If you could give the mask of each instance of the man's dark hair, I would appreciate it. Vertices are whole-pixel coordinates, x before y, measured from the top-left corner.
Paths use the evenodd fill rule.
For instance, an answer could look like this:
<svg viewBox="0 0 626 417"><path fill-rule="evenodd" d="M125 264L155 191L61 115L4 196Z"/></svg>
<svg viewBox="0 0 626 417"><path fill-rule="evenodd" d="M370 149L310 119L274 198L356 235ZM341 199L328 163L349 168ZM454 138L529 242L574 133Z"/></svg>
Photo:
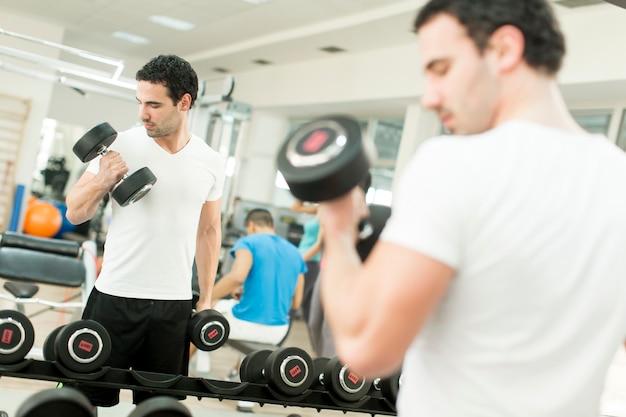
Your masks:
<svg viewBox="0 0 626 417"><path fill-rule="evenodd" d="M249 222L251 222L258 226L265 227L274 227L273 220L271 213L265 209L257 208L251 210L247 213L245 222L246 226Z"/></svg>
<svg viewBox="0 0 626 417"><path fill-rule="evenodd" d="M414 28L416 32L438 14L447 14L456 18L467 30L468 35L474 42L481 53L485 50L490 36L499 28L505 25L511 25L517 27L523 34L525 41L524 59L532 67L549 75L554 75L559 71L565 52L565 40L551 6L544 0L431 0L420 10L414 23Z"/></svg>
<svg viewBox="0 0 626 417"><path fill-rule="evenodd" d="M185 93L190 94L191 98L190 108L193 107L198 93L198 80L196 72L187 61L175 55L159 55L148 62L137 72L135 77L137 81L147 81L151 83L164 85L167 88L174 104L178 103Z"/></svg>

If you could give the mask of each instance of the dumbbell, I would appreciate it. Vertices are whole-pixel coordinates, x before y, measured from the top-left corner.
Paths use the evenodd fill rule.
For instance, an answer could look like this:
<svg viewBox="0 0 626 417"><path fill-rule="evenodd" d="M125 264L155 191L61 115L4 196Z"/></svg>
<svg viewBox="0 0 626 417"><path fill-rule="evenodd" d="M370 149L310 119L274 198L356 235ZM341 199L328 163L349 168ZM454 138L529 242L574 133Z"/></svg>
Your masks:
<svg viewBox="0 0 626 417"><path fill-rule="evenodd" d="M109 151L108 148L117 137L117 133L113 127L106 121L95 126L88 131L77 141L73 147L73 151L78 158L83 162L88 162L100 155L104 155ZM156 177L149 168L144 167L129 175L125 174L121 181L116 184L112 191L112 196L120 205L124 207L141 199L149 192L157 180Z"/></svg>
<svg viewBox="0 0 626 417"><path fill-rule="evenodd" d="M308 353L297 347L285 347L274 350L259 350L246 355L240 366L240 377L242 382L267 384L282 394L289 396L298 396L310 388L314 380L313 369L313 361Z"/></svg>
<svg viewBox="0 0 626 417"><path fill-rule="evenodd" d="M20 312L12 310L0 310L0 364L13 364L22 361L31 349L34 343L35 335L33 326L29 318Z"/></svg>
<svg viewBox="0 0 626 417"><path fill-rule="evenodd" d="M355 402L361 400L370 390L372 383L359 375L351 371L348 365L342 364L338 357L329 358L321 357L313 359L315 372L318 386L323 387L329 392L345 402Z"/></svg>
<svg viewBox="0 0 626 417"><path fill-rule="evenodd" d="M71 371L82 373L88 373L96 371L106 363L111 353L111 339L106 329L100 324L93 320L88 319L76 321L56 328L46 337L43 346L44 359L48 361L57 361Z"/></svg>
<svg viewBox="0 0 626 417"><path fill-rule="evenodd" d="M188 336L193 344L199 349L205 351L213 351L224 345L228 339L230 328L228 321L221 313L215 310L209 309L195 313L189 321L187 330Z"/></svg>
<svg viewBox="0 0 626 417"><path fill-rule="evenodd" d="M375 155L375 147L369 138L362 135L359 122L351 117L341 116L329 116L314 120L301 126L286 139L277 154L277 168L281 172L293 195L300 200L316 202L329 200L345 194L360 183L367 175L372 161Z"/></svg>
<svg viewBox="0 0 626 417"><path fill-rule="evenodd" d="M376 378L373 382L373 386L375 389L380 391L385 398L395 405L396 403L399 390L402 384L402 373L403 372L399 371L386 378Z"/></svg>
<svg viewBox="0 0 626 417"><path fill-rule="evenodd" d="M46 417L57 416L80 417L94 417L94 413L90 402L85 395L73 388L64 387L59 389L53 388L38 392L28 398L19 408L16 413L16 417Z"/></svg>
<svg viewBox="0 0 626 417"><path fill-rule="evenodd" d="M192 415L188 408L186 407L177 400L171 397L161 396L156 396L148 399L138 404L128 416L129 417L192 417Z"/></svg>

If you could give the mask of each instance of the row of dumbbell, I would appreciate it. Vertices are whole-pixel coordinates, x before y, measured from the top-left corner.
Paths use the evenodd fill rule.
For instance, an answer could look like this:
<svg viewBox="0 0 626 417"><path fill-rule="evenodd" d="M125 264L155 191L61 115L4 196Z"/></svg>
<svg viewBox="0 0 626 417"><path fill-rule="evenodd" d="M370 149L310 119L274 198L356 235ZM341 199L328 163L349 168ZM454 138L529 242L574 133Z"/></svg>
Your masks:
<svg viewBox="0 0 626 417"><path fill-rule="evenodd" d="M294 347L284 347L273 351L269 350L259 350L246 355L240 366L240 377L242 382L259 383L265 384L282 395L293 397L304 394L308 389L314 389L327 391L334 397L343 402L358 402L374 390L380 392L385 399L395 404L401 380L401 373L399 372L389 377L368 380L353 372L348 365L342 363L338 357L329 358L319 357L314 359L304 350Z"/></svg>
<svg viewBox="0 0 626 417"><path fill-rule="evenodd" d="M44 359L48 361L57 361L71 371L82 373L88 373L96 371L104 365L110 356L111 348L110 336L104 327L95 321L91 320L79 320L56 328L46 337L43 347ZM33 346L35 337L35 331L29 318L20 312L12 310L0 310L0 365L17 363L23 360ZM205 310L196 314L189 320L188 329L188 335L190 339L198 349L209 351L219 348L227 341L230 329L228 322L220 312L212 310Z"/></svg>

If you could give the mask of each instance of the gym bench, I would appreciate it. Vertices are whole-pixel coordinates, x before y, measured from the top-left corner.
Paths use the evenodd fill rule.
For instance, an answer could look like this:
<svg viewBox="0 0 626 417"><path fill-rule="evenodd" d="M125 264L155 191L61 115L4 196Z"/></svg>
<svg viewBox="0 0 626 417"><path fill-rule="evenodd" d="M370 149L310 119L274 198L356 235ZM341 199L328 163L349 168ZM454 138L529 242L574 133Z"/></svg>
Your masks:
<svg viewBox="0 0 626 417"><path fill-rule="evenodd" d="M24 313L24 304L39 304L48 306L54 309L71 308L80 310L84 307L96 278L96 244L92 241L86 241L81 244L75 241L36 237L13 232L4 232L0 237L0 277L9 280L4 283L4 289L11 294L0 293L0 298L15 303L18 311ZM45 284L68 287L82 288L81 301L56 301L34 298L39 289L38 284Z"/></svg>
<svg viewBox="0 0 626 417"><path fill-rule="evenodd" d="M261 350L269 350L273 351L281 347L287 339L291 331L292 326L295 319L295 311L292 310L290 313L290 320L288 329L285 335L281 341L277 344L262 343L258 342L242 340L228 339L225 344L236 350L244 355L244 356L256 351Z"/></svg>

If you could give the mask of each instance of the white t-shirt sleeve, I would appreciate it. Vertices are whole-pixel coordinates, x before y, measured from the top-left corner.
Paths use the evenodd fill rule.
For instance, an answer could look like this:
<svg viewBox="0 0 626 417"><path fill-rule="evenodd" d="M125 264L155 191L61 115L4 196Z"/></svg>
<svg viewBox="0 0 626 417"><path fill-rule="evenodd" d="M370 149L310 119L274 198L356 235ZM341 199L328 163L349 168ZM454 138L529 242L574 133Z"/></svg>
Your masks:
<svg viewBox="0 0 626 417"><path fill-rule="evenodd" d="M393 197L392 214L381 235L381 240L395 243L433 258L453 268L457 269L461 260L462 221L469 202L465 197L464 177L459 172L459 159L450 153L452 141L447 138L436 138L425 142L418 150L405 169Z"/></svg>

